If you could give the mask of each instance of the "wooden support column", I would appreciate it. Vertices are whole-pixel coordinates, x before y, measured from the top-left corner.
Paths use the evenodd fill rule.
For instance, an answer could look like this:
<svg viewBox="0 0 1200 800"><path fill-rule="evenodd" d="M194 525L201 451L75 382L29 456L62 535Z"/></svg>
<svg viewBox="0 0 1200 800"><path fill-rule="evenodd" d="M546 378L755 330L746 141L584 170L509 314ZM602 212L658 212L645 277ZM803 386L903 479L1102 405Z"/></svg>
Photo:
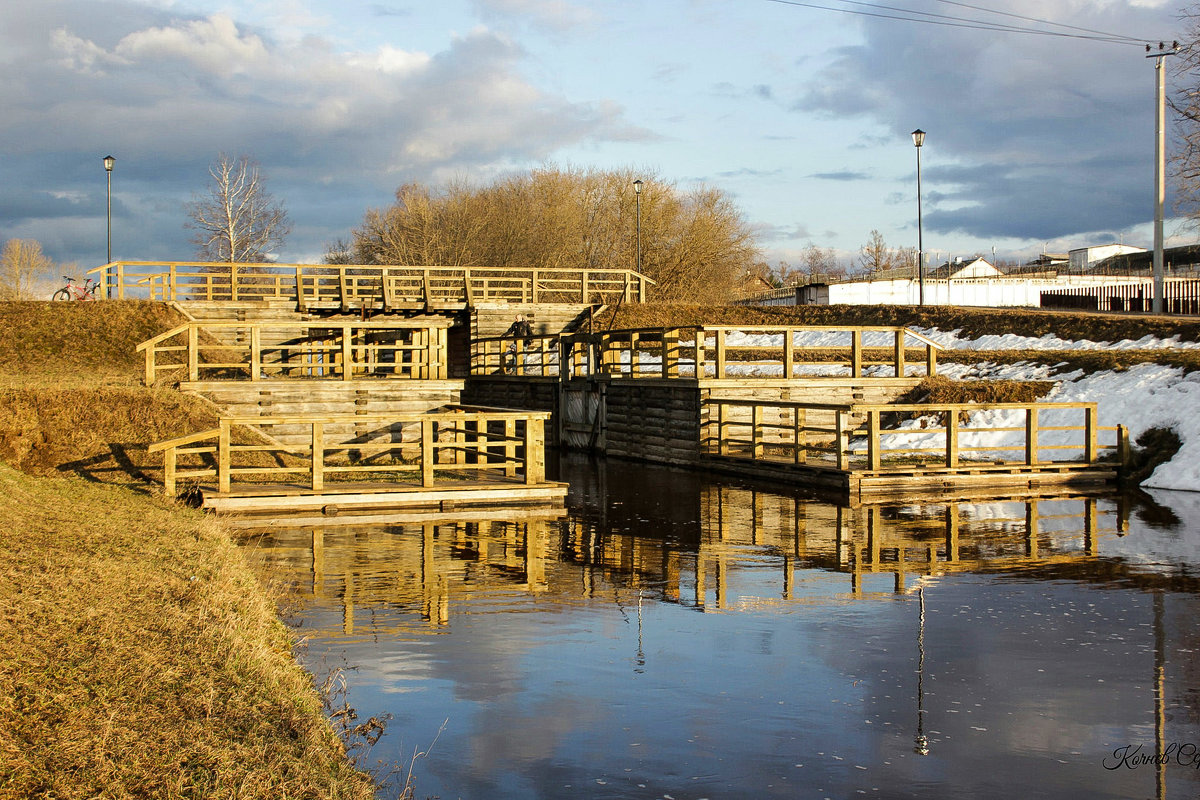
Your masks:
<svg viewBox="0 0 1200 800"><path fill-rule="evenodd" d="M698 381L706 376L706 332L700 327L695 330L695 377Z"/></svg>
<svg viewBox="0 0 1200 800"><path fill-rule="evenodd" d="M250 364L251 380L255 381L259 380L262 373L262 331L260 326L256 324L251 324L250 331Z"/></svg>
<svg viewBox="0 0 1200 800"><path fill-rule="evenodd" d="M945 412L946 462L947 468L957 468L959 464L959 412L954 409L950 409Z"/></svg>
<svg viewBox="0 0 1200 800"><path fill-rule="evenodd" d="M762 457L763 444L761 431L762 419L762 407L757 404L751 405L751 458L758 459Z"/></svg>
<svg viewBox="0 0 1200 800"><path fill-rule="evenodd" d="M1038 409L1035 407L1029 407L1026 412L1026 440L1025 444L1026 456L1025 462L1028 467L1039 464L1038 446L1039 430Z"/></svg>
<svg viewBox="0 0 1200 800"><path fill-rule="evenodd" d="M894 338L894 361L895 377L900 378L905 377L906 367L905 333L903 328L899 328L895 331Z"/></svg>
<svg viewBox="0 0 1200 800"><path fill-rule="evenodd" d="M421 467L422 487L431 487L434 483L434 462L435 458L434 435L434 420L427 418L423 418L420 423Z"/></svg>
<svg viewBox="0 0 1200 800"><path fill-rule="evenodd" d="M198 374L199 370L198 337L199 331L197 325L193 324L188 327L188 348L187 352L189 381L197 381L199 378Z"/></svg>
<svg viewBox="0 0 1200 800"><path fill-rule="evenodd" d="M926 357L926 372L927 376L933 376L937 374L937 351L935 347L931 345L926 345L925 355Z"/></svg>
<svg viewBox="0 0 1200 800"><path fill-rule="evenodd" d="M793 433L794 437L793 441L794 445L794 463L801 464L807 462L806 410L798 407L793 409L794 413L794 429Z"/></svg>
<svg viewBox="0 0 1200 800"><path fill-rule="evenodd" d="M174 498L176 494L176 483L177 451L177 447L169 447L164 452L164 490L168 498Z"/></svg>
<svg viewBox="0 0 1200 800"><path fill-rule="evenodd" d="M340 351L342 374L343 381L349 381L353 380L353 369L354 361L353 357L352 334L351 329L349 325L344 325L340 328L342 341Z"/></svg>
<svg viewBox="0 0 1200 800"><path fill-rule="evenodd" d="M877 471L881 469L880 412L876 409L872 409L867 412L868 434L868 465L870 470Z"/></svg>
<svg viewBox="0 0 1200 800"><path fill-rule="evenodd" d="M540 417L527 419L525 429L525 484L530 485L545 483L545 448L544 419Z"/></svg>
<svg viewBox="0 0 1200 800"><path fill-rule="evenodd" d="M229 493L231 484L231 437L230 422L223 417L219 422L217 463L218 485L218 491L222 493Z"/></svg>
<svg viewBox="0 0 1200 800"><path fill-rule="evenodd" d="M862 330L856 329L851 331L851 376L857 378L862 376Z"/></svg>
<svg viewBox="0 0 1200 800"><path fill-rule="evenodd" d="M1098 407L1094 404L1090 404L1085 409L1084 435L1085 439L1085 447L1084 452L1085 462L1090 465L1095 464L1098 456Z"/></svg>
<svg viewBox="0 0 1200 800"><path fill-rule="evenodd" d="M794 375L795 352L793 330L789 327L784 333L784 369L783 376L784 380L791 380Z"/></svg>
<svg viewBox="0 0 1200 800"><path fill-rule="evenodd" d="M714 377L718 379L724 379L726 376L726 329L718 329L716 332L716 364Z"/></svg>
<svg viewBox="0 0 1200 800"><path fill-rule="evenodd" d="M504 420L504 435L505 439L504 446L504 473L506 477L515 477L517 473L516 452L517 447L516 436L516 419L509 418ZM528 451L525 456L528 458Z"/></svg>
<svg viewBox="0 0 1200 800"><path fill-rule="evenodd" d="M662 378L679 378L679 333L678 329L663 330L662 339Z"/></svg>
<svg viewBox="0 0 1200 800"><path fill-rule="evenodd" d="M325 455L324 438L324 423L318 421L311 424L311 488L315 491L322 491L324 487L324 459Z"/></svg>
<svg viewBox="0 0 1200 800"><path fill-rule="evenodd" d="M836 463L839 470L845 471L848 467L848 442L847 419L847 412L842 410L835 411L835 441Z"/></svg>

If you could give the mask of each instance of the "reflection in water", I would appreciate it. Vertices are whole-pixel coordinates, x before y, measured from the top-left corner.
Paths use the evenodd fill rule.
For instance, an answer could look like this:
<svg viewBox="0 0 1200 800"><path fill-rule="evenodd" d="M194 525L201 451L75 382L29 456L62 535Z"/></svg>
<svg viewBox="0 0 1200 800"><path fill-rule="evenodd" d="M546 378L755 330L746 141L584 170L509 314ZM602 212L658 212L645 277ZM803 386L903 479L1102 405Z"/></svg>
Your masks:
<svg viewBox="0 0 1200 800"><path fill-rule="evenodd" d="M1199 740L1193 653L1200 643L1190 623L1198 588L1187 514L1169 533L1151 528L1114 498L1069 498L965 504L904 504L842 508L802 496L713 481L699 474L626 463L592 466L582 461L563 465L572 489L564 519L430 520L422 524L267 531L247 540L247 552L270 576L291 581L300 599L294 620L308 640L311 664L341 653L354 668L350 701L363 713L395 717L373 756L403 761L449 717L447 729L419 770L419 797L839 797L862 793L891 797L1128 797L1192 797L1200 786L1198 771L1176 763L1110 766L1118 749L1137 745L1150 754Z"/></svg>

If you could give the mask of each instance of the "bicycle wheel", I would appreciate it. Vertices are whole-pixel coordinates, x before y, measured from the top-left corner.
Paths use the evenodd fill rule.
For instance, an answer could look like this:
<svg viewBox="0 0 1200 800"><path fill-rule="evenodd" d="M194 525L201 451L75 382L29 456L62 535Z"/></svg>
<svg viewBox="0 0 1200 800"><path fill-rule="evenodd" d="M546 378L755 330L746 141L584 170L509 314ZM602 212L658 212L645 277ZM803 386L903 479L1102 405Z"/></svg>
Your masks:
<svg viewBox="0 0 1200 800"><path fill-rule="evenodd" d="M73 299L71 293L67 288L63 288L54 293L52 296L52 301L68 301Z"/></svg>

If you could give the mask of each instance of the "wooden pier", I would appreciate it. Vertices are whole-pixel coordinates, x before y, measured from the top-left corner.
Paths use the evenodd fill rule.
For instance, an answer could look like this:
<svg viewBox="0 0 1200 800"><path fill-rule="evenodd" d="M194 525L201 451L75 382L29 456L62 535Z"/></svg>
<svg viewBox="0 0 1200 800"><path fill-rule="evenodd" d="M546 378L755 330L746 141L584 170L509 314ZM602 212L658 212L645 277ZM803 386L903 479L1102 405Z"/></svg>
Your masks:
<svg viewBox="0 0 1200 800"><path fill-rule="evenodd" d="M149 451L164 453L164 488L173 497L186 485L201 493L203 507L226 512L325 511L423 507L442 511L452 508L550 503L562 504L567 486L545 478L545 413L454 406L423 414L399 415L273 416L222 416L216 428L154 444ZM304 443L286 443L264 431L281 432L302 433Z"/></svg>

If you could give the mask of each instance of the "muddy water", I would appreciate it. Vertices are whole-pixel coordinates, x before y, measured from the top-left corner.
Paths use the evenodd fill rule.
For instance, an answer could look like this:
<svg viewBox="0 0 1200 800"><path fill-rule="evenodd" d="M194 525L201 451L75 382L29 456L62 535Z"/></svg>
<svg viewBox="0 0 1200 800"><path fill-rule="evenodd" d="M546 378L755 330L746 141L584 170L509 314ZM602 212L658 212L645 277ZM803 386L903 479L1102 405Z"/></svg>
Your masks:
<svg viewBox="0 0 1200 800"><path fill-rule="evenodd" d="M343 667L358 718L391 716L367 760L408 764L415 752L416 797L495 798L1065 798L1194 797L1200 795L1200 629L1200 497L1163 493L1149 500L1071 499L971 504L899 504L848 510L796 494L627 462L567 461L560 471L573 484L566 518L439 519L422 524L281 529L247 539L247 550L262 569L294 586L298 602L289 620L308 641L302 658L315 673Z"/></svg>

